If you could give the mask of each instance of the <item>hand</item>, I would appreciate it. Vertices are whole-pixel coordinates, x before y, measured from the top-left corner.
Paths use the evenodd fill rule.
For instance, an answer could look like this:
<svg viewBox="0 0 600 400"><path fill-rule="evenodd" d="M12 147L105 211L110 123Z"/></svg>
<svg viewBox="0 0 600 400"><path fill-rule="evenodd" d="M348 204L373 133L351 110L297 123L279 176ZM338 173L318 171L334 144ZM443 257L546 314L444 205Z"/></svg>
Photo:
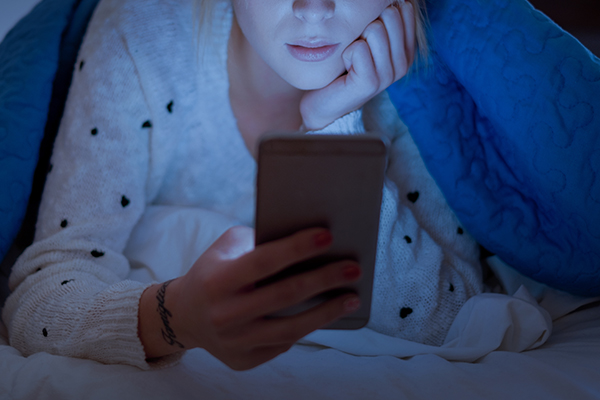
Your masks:
<svg viewBox="0 0 600 400"><path fill-rule="evenodd" d="M345 286L360 279L360 268L354 261L341 261L258 288L254 284L291 265L325 252L331 244L331 236L327 230L319 228L305 230L286 238L262 245L252 250L254 237L252 228L236 227L226 232L200 257L186 275L173 281L168 287L166 294L172 331L177 341L187 348L197 347L204 348L231 368L237 370L250 369L267 361L286 351L300 338L356 309L358 299L355 294L345 294L298 315L267 320L265 316L301 302L325 291ZM148 357L163 354L149 352L144 343ZM175 345L170 352L178 350Z"/></svg>
<svg viewBox="0 0 600 400"><path fill-rule="evenodd" d="M398 80L405 76L413 62L415 53L415 17L413 5L407 1L400 6L388 6L378 18L366 27L360 38L347 47L342 55L347 73L338 78L325 88L307 92L301 100L300 109L305 127L310 130L322 129L344 115L359 109L367 102Z"/></svg>

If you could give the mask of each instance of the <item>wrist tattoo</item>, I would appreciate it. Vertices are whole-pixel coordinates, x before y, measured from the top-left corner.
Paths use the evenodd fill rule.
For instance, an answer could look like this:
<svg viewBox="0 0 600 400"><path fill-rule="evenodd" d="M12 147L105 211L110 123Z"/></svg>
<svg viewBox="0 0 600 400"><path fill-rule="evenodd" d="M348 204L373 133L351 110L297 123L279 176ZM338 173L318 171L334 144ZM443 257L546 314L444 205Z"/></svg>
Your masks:
<svg viewBox="0 0 600 400"><path fill-rule="evenodd" d="M161 319L163 323L163 328L161 328L162 338L170 345L178 346L180 348L186 348L183 344L178 341L176 335L170 325L169 321L169 317L172 317L172 313L165 307L165 294L167 286L173 281L172 280L165 282L157 292L157 296L158 304L157 310L160 315Z"/></svg>

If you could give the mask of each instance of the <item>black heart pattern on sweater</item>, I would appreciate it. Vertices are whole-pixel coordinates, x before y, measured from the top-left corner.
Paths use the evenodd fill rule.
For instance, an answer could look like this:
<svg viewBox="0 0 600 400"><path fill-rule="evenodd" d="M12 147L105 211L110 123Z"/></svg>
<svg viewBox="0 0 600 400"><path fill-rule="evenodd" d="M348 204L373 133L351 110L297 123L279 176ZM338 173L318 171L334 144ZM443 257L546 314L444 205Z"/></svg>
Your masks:
<svg viewBox="0 0 600 400"><path fill-rule="evenodd" d="M123 195L121 200L121 204L123 208L127 207L130 203L130 201L127 197Z"/></svg>
<svg viewBox="0 0 600 400"><path fill-rule="evenodd" d="M94 258L98 258L104 256L105 253L97 250L93 250L92 249L91 254Z"/></svg>
<svg viewBox="0 0 600 400"><path fill-rule="evenodd" d="M405 318L413 312L413 309L408 307L402 307L400 311L400 316L403 320Z"/></svg>
<svg viewBox="0 0 600 400"><path fill-rule="evenodd" d="M419 192L417 191L409 193L407 195L408 200L414 203L418 200L419 196Z"/></svg>

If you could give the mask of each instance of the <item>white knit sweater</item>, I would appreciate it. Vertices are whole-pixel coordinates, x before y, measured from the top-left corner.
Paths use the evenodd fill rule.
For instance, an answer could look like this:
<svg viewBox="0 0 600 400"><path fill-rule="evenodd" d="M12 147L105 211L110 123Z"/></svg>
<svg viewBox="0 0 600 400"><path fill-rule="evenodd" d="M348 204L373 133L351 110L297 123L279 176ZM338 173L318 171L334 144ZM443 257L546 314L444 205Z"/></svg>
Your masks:
<svg viewBox="0 0 600 400"><path fill-rule="evenodd" d="M96 360L105 363L124 363L144 368L172 362L176 356L149 365L137 334L139 298L148 284L127 280L131 267L123 252L134 226L150 204L198 207L218 212L250 226L253 219L256 164L242 140L229 104L226 59L232 14L228 5L219 5L213 31L215 52L208 52L206 62L198 62L193 0L102 0L94 13L78 58L66 108L56 142L39 215L34 244L27 249L14 266L9 285L13 291L2 311L12 345L26 355L41 351ZM364 109L341 118L323 131L349 134L370 130L388 133L393 143L383 197L372 313L369 327L386 334L430 344L441 344L456 313L468 298L482 290L477 244L462 228L427 171L416 148L385 93L367 104Z"/></svg>

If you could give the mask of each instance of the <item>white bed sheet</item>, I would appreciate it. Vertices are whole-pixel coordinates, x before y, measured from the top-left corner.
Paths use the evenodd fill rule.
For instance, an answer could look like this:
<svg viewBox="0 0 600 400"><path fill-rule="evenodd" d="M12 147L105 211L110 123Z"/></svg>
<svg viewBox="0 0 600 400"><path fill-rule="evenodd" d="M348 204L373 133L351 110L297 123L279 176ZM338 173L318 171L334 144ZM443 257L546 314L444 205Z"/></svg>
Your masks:
<svg viewBox="0 0 600 400"><path fill-rule="evenodd" d="M4 327L0 326L0 399L163 399L167 398L230 399L474 399L600 399L600 306L595 299L583 299L552 290L519 275L495 258L491 266L511 295L485 294L469 301L455 321L445 345L441 347L425 346L381 335L367 329L356 331L317 331L276 359L251 371L239 372L232 371L203 350L195 349L187 352L179 364L162 370L142 371L134 367L115 365L109 366L90 361L39 353L26 358L6 343ZM183 273L201 252L225 230L236 222L216 214L200 210L156 206L149 211L134 232L126 251L134 266L131 277L140 280L165 280ZM191 245L182 239L197 238Z"/></svg>

